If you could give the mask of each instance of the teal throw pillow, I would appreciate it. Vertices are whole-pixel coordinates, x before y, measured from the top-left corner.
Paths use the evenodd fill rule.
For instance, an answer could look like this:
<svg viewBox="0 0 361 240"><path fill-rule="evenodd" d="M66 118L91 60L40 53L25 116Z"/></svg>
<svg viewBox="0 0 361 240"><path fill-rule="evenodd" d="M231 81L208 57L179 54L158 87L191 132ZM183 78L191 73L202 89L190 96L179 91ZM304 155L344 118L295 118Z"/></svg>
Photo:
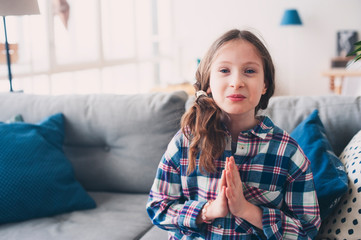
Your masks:
<svg viewBox="0 0 361 240"><path fill-rule="evenodd" d="M318 114L318 110L316 109L302 122L294 129L291 135L298 143L311 163L311 168L313 173L315 186L320 208L321 219L325 219L330 214L337 204L342 196L346 193L348 186L348 178L344 166L338 157L334 153L325 133L325 129Z"/></svg>
<svg viewBox="0 0 361 240"><path fill-rule="evenodd" d="M55 114L38 124L20 123L0 123L0 224L14 222L22 221L34 218L46 217L77 210L83 210L97 207L94 200L90 197L80 184L75 178L72 166L70 162L65 155L62 148L64 140L64 119L63 114Z"/></svg>

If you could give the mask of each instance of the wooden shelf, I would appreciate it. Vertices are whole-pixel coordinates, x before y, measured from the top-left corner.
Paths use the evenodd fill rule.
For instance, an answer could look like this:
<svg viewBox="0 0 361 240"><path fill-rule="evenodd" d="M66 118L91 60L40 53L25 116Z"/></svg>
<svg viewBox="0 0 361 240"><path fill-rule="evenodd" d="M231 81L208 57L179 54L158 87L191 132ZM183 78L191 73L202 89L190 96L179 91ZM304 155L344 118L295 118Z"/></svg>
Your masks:
<svg viewBox="0 0 361 240"><path fill-rule="evenodd" d="M322 75L326 77L329 77L330 90L337 94L341 94L342 90L343 80L344 82L344 77L361 77L361 70L359 71L351 70L347 70L344 68L333 68L323 72ZM339 84L335 84L335 79L337 78L341 79L340 80Z"/></svg>

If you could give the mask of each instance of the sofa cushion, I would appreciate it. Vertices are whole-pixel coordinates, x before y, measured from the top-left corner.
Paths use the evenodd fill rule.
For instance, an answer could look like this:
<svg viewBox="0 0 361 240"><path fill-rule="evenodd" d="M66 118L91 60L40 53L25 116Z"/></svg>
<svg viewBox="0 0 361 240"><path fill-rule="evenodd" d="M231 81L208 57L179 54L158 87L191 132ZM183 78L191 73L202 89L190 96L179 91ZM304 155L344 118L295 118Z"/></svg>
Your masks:
<svg viewBox="0 0 361 240"><path fill-rule="evenodd" d="M348 176L349 182L348 192L343 196L339 204L330 216L324 221L320 230L319 239L359 239L361 235L361 227L360 229L361 222L360 218L361 212L361 140L361 131L359 131L345 148L340 157L343 164L345 165Z"/></svg>
<svg viewBox="0 0 361 240"><path fill-rule="evenodd" d="M146 232L146 234L139 240L147 240L164 239L168 239L168 231L165 230L160 228L157 226L153 226L150 230Z"/></svg>
<svg viewBox="0 0 361 240"><path fill-rule="evenodd" d="M47 118L39 124L17 123L0 123L0 216L0 223L4 223L21 221L33 218L43 217L71 211L91 208L95 208L95 203L76 180L74 176L72 167L69 161L63 153L62 146L64 139L64 120L62 114L57 114Z"/></svg>
<svg viewBox="0 0 361 240"><path fill-rule="evenodd" d="M16 223L0 225L0 240L7 240L11 239L24 240L32 239L37 240L117 240L123 240L140 239L141 236L153 226L145 210L145 206L148 198L148 194L128 194L116 193L94 192L89 192L89 194L96 202L98 208L82 211L76 211L59 215L49 218L42 218Z"/></svg>
<svg viewBox="0 0 361 240"><path fill-rule="evenodd" d="M347 176L343 165L338 157L333 152L330 144L325 134L325 129L318 115L318 110L314 110L307 118L296 127L290 135L297 141L310 161L311 163L311 167L314 177L315 186L320 208L321 218L324 219L330 214L340 199L347 191Z"/></svg>

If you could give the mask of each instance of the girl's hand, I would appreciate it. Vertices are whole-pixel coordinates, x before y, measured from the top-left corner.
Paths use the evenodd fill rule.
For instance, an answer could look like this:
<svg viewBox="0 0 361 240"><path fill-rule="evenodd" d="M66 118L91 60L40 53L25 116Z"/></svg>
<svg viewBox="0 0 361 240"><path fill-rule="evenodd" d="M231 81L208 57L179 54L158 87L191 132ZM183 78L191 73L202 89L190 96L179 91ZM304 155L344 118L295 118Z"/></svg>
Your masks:
<svg viewBox="0 0 361 240"><path fill-rule="evenodd" d="M234 216L241 217L244 215L250 204L244 197L242 183L238 169L235 163L234 157L232 156L229 158L227 158L226 163L226 182L227 180L226 197L227 197L229 210Z"/></svg>
<svg viewBox="0 0 361 240"><path fill-rule="evenodd" d="M207 220L212 220L216 218L220 218L225 217L228 213L228 207L226 193L227 182L226 181L226 176L225 169L224 171L223 169L220 183L218 187L218 193L217 197L207 208L206 214Z"/></svg>

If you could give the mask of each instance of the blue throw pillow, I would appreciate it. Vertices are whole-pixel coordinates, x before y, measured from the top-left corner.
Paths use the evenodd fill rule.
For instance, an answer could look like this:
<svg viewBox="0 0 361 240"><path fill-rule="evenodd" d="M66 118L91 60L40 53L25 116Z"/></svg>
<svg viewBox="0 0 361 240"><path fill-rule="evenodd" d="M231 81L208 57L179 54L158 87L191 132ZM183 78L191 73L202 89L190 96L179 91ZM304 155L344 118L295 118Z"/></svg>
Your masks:
<svg viewBox="0 0 361 240"><path fill-rule="evenodd" d="M64 138L64 119L62 114L56 114L46 119L38 124L20 123L0 123L0 223L17 222L34 218L45 217L76 210L81 210L93 208L96 206L95 202L87 193L75 178L72 166L70 162L66 157L62 149Z"/></svg>
<svg viewBox="0 0 361 240"><path fill-rule="evenodd" d="M343 165L339 158L334 153L325 133L325 129L319 117L317 108L302 122L294 129L291 135L298 143L311 163L311 168L313 173L315 186L320 208L321 219L325 219L330 214L341 198L346 193L348 186L348 179Z"/></svg>

